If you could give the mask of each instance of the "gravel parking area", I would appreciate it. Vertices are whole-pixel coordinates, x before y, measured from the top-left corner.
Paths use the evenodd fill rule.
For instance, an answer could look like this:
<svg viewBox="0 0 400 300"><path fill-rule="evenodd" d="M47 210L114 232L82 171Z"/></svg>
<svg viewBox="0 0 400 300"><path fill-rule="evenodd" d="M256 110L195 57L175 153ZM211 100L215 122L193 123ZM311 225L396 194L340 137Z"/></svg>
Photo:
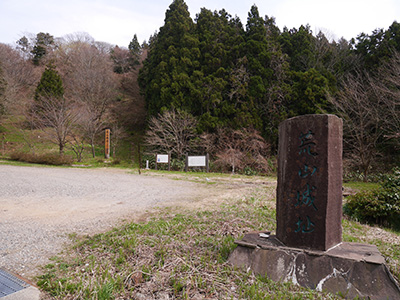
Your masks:
<svg viewBox="0 0 400 300"><path fill-rule="evenodd" d="M0 267L30 278L38 273L37 267L49 263L48 258L55 255L61 251L64 244L69 241L68 234L74 233L83 234L91 234L104 231L120 223L124 220L136 220L147 211L159 206L167 205L200 203L213 197L218 197L215 187L211 189L209 185L181 180L172 180L167 178L129 174L128 171L116 169L88 169L33 167L24 167L4 165L0 165Z"/></svg>

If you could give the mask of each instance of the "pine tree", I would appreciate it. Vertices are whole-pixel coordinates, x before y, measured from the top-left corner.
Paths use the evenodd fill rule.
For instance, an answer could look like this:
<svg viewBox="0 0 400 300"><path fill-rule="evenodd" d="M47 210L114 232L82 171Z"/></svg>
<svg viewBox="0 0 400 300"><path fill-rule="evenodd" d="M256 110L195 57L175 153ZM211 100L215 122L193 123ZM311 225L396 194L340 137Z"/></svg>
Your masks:
<svg viewBox="0 0 400 300"><path fill-rule="evenodd" d="M290 75L289 58L283 51L279 41L281 34L280 29L276 26L274 17L265 16L264 23L269 61L268 64L268 69L272 71L271 75L266 85L266 93L260 100L258 104L258 110L262 120L263 125L262 132L265 138L271 146L271 152L276 153L278 145L278 128L280 122L287 118L287 103L290 98L291 88L290 84L288 83Z"/></svg>
<svg viewBox="0 0 400 300"><path fill-rule="evenodd" d="M313 68L303 72L293 72L292 75L293 82L292 89L292 100L287 107L291 116L321 113L327 109L328 105L328 101L326 97L326 94L329 89L328 80L319 72Z"/></svg>

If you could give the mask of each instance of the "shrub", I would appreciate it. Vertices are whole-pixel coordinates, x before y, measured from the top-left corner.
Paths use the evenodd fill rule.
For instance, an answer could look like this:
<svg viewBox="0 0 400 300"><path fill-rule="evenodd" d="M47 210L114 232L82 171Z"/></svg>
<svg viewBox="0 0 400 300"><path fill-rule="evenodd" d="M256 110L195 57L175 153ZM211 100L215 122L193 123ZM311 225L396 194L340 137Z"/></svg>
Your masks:
<svg viewBox="0 0 400 300"><path fill-rule="evenodd" d="M400 168L395 168L391 174L387 174L382 176L380 187L376 189L368 191L363 191L348 197L348 200L344 207L344 213L361 222L373 223L400 230Z"/></svg>
<svg viewBox="0 0 400 300"><path fill-rule="evenodd" d="M171 170L178 171L184 171L186 163L184 158L182 159L172 158L171 161Z"/></svg>
<svg viewBox="0 0 400 300"><path fill-rule="evenodd" d="M113 159L112 164L113 165L117 165L121 164L121 160L119 159Z"/></svg>
<svg viewBox="0 0 400 300"><path fill-rule="evenodd" d="M268 159L268 155L270 147L257 130L244 128L240 130L234 130L226 128L219 128L216 133L202 136L206 150L214 157L214 161L215 167L222 171L228 171L250 175L260 173L270 173L271 171L270 165Z"/></svg>
<svg viewBox="0 0 400 300"><path fill-rule="evenodd" d="M49 153L41 154L35 154L23 152L13 152L10 156L11 159L17 161L32 163L42 164L53 165L70 165L73 161L73 159L69 156Z"/></svg>

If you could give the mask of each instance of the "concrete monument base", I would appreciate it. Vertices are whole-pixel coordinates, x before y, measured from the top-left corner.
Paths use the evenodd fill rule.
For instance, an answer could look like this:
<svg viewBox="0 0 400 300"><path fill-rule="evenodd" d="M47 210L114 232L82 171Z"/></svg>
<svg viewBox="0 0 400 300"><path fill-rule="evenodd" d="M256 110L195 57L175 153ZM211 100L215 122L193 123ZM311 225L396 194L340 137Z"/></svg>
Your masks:
<svg viewBox="0 0 400 300"><path fill-rule="evenodd" d="M372 299L400 299L400 288L385 264L385 260L378 250L376 246L353 243L341 243L325 251L308 250L286 247L275 237L264 233L262 238L258 233L249 233L241 240L235 242L238 246L229 258L229 262L235 266L249 268L256 274L266 276L275 282L290 282L308 288L340 294L348 299L352 299L356 297Z"/></svg>

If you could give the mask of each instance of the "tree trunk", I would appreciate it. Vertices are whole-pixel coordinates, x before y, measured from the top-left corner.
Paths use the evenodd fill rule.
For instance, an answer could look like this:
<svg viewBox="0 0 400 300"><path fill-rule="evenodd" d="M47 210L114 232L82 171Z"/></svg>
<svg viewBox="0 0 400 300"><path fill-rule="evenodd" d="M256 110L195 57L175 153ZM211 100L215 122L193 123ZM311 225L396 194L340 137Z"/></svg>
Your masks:
<svg viewBox="0 0 400 300"><path fill-rule="evenodd" d="M91 143L92 155L94 159L95 157L95 147L93 139L92 138Z"/></svg>
<svg viewBox="0 0 400 300"><path fill-rule="evenodd" d="M64 144L63 143L59 143L59 153L61 157L64 153Z"/></svg>

